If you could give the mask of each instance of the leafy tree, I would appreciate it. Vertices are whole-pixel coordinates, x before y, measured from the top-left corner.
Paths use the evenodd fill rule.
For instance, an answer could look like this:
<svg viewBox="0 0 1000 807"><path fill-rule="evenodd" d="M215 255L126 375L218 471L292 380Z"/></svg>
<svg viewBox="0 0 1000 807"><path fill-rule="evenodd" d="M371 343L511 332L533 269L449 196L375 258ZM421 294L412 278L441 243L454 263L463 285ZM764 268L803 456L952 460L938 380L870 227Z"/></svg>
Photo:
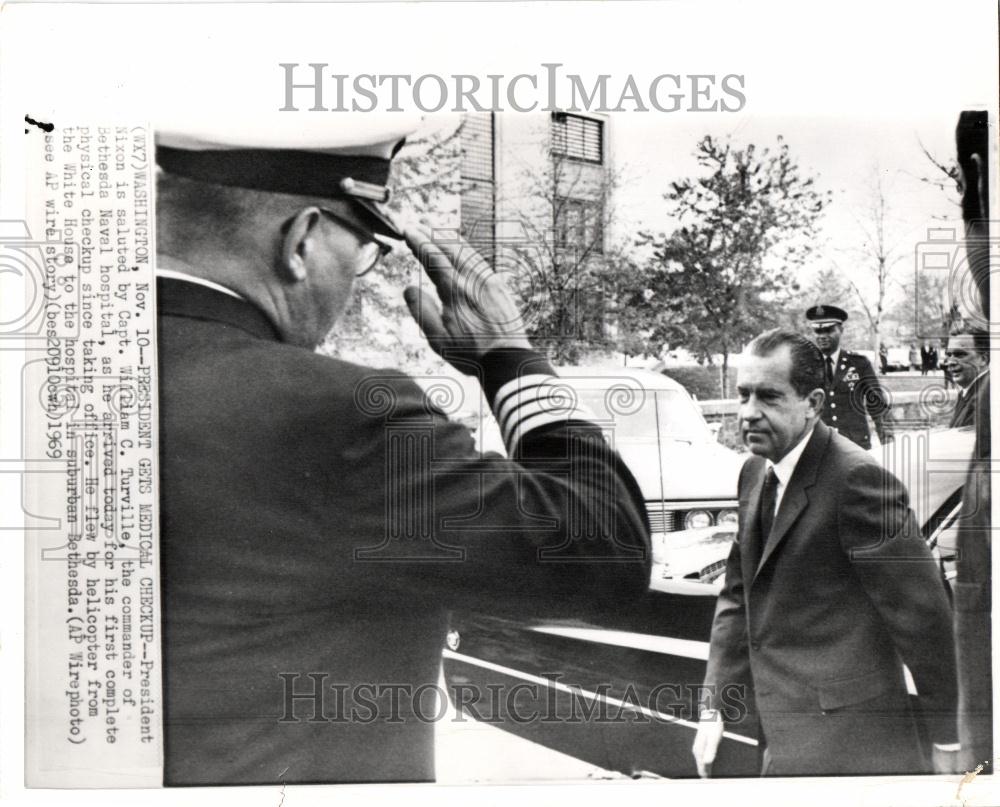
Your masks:
<svg viewBox="0 0 1000 807"><path fill-rule="evenodd" d="M652 250L639 280L620 298L630 339L642 334L648 352L658 354L666 347L682 346L707 361L721 354L720 392L727 396L729 356L761 330L776 323L780 309L797 290L796 270L805 264L814 249L819 219L831 196L816 189L814 177L804 176L780 136L776 148L737 147L729 141L706 136L696 145L695 156L705 175L676 181L664 195L677 226L670 234L641 232L638 243Z"/></svg>

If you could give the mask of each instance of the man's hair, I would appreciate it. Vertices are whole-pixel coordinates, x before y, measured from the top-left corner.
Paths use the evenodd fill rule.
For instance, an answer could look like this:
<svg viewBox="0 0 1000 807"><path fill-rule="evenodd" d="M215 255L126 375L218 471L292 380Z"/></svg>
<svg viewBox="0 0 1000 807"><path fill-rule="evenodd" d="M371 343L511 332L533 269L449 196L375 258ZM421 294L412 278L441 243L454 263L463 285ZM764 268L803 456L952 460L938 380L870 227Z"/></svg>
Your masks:
<svg viewBox="0 0 1000 807"><path fill-rule="evenodd" d="M804 397L814 390L825 386L825 367L823 355L819 349L811 340L799 333L786 329L777 328L767 331L754 338L747 347L747 353L761 357L768 357L783 346L789 346L791 357L790 383L800 397Z"/></svg>
<svg viewBox="0 0 1000 807"><path fill-rule="evenodd" d="M973 340L973 344L975 351L988 361L990 352L990 334L984 329L974 326L959 326L950 333L949 337L964 336L971 336Z"/></svg>

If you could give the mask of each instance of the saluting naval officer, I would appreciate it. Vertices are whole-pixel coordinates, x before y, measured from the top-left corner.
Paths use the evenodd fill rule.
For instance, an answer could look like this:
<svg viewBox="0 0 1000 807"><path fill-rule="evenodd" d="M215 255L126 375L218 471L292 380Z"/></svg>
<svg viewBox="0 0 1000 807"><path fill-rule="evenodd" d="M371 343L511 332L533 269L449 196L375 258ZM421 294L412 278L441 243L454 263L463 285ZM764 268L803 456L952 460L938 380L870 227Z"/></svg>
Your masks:
<svg viewBox="0 0 1000 807"><path fill-rule="evenodd" d="M450 606L538 613L587 607L618 607L649 586L648 522L641 492L590 416L557 391L554 369L527 341L517 307L500 277L466 244L437 242L421 227L402 231L386 211L390 162L408 132L358 118L303 122L276 134L207 125L157 131L157 237L161 467L165 781L169 785L395 781L433 781L435 698ZM410 287L404 297L433 349L481 382L505 438L508 456L478 454L467 429L446 419L408 375L335 360L315 352L347 304L352 289L397 239L405 239L435 286L441 305Z"/></svg>
<svg viewBox="0 0 1000 807"><path fill-rule="evenodd" d="M868 359L860 354L845 350L841 346L843 324L848 318L847 312L833 305L817 305L806 310L805 315L812 328L817 346L823 354L825 363L825 387L826 399L822 414L822 421L866 450L871 447L871 435L866 416L871 417L880 440L884 442L892 436L886 425L889 408L888 400Z"/></svg>

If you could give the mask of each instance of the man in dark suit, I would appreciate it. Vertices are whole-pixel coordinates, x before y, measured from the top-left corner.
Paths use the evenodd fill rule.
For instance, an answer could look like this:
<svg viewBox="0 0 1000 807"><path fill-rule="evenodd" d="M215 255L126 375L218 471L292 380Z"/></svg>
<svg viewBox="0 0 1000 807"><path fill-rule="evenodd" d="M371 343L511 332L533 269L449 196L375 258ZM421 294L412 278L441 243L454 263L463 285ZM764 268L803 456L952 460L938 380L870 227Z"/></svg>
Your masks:
<svg viewBox="0 0 1000 807"><path fill-rule="evenodd" d="M649 586L648 522L638 485L586 412L561 396L552 368L528 343L515 302L500 277L467 244L438 242L420 227L401 232L385 208L390 161L405 132L361 132L363 120L300 122L292 133L247 147L247 132L158 132L158 282L165 783L171 785L434 780L434 724L442 707L437 686L450 606L516 613L619 608ZM461 370L479 377L505 438L509 457L479 454L467 429L448 420L407 375L326 358L313 351L339 319L357 278L372 269L392 238L404 237L436 289L442 307L412 287L405 298L432 347Z"/></svg>
<svg viewBox="0 0 1000 807"><path fill-rule="evenodd" d="M828 305L816 305L804 312L815 335L817 345L824 354L826 402L821 416L823 422L866 450L871 447L871 436L866 415L871 417L880 440L884 442L892 437L886 423L890 408L886 394L879 383L873 367L865 356L841 348L843 324L848 319L848 313L839 307Z"/></svg>
<svg viewBox="0 0 1000 807"><path fill-rule="evenodd" d="M960 695L959 734L967 759L966 770L982 764L986 773L994 774L992 640L992 544L995 535L991 521L992 481L995 473L991 458L991 425L988 374L983 374L983 383L977 384L974 423L976 436L972 460L962 493L962 503L956 540L955 621L960 671L959 687ZM991 144L993 140L988 113L983 110L961 112L956 130L957 163L960 170L965 243L968 270L976 284L978 302L984 324L990 321L991 254L992 250L989 196ZM974 352L989 351L989 341L982 334L977 345L973 339Z"/></svg>
<svg viewBox="0 0 1000 807"><path fill-rule="evenodd" d="M985 331L975 328L968 328L952 334L949 338L945 354L944 370L959 387L958 398L949 424L950 428L974 427L977 413L976 403L981 388L985 388L985 400L989 400L989 336Z"/></svg>
<svg viewBox="0 0 1000 807"><path fill-rule="evenodd" d="M929 372L937 369L937 356L936 351L929 341L925 341L922 345L920 350L921 356L921 375L925 375Z"/></svg>
<svg viewBox="0 0 1000 807"><path fill-rule="evenodd" d="M728 560L725 582L717 603L705 683L710 698L693 747L700 774L708 775L724 724L716 692L733 683L750 682L751 705L759 715L763 772L769 775L883 774L928 772L915 715L911 712L903 665L912 673L929 739L934 742L934 771L952 770L959 750L956 743L956 669L949 604L938 569L918 529L902 484L865 452L822 423L824 357L808 339L791 331L773 330L759 336L749 345L738 373L742 436L752 454L739 478L739 531Z"/></svg>

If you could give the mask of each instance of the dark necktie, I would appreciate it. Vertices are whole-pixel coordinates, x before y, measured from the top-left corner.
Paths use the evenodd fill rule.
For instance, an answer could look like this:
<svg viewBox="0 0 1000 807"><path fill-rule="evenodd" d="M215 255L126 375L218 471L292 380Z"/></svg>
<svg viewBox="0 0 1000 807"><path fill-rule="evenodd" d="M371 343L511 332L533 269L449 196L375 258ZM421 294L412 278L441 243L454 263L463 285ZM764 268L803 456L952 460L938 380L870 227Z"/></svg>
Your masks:
<svg viewBox="0 0 1000 807"><path fill-rule="evenodd" d="M759 543L752 547L750 563L755 570L758 566L774 522L778 480L773 467L768 469L761 491L759 510Z"/></svg>
<svg viewBox="0 0 1000 807"><path fill-rule="evenodd" d="M826 382L828 388L832 388L834 377L833 357L828 356L826 359Z"/></svg>

